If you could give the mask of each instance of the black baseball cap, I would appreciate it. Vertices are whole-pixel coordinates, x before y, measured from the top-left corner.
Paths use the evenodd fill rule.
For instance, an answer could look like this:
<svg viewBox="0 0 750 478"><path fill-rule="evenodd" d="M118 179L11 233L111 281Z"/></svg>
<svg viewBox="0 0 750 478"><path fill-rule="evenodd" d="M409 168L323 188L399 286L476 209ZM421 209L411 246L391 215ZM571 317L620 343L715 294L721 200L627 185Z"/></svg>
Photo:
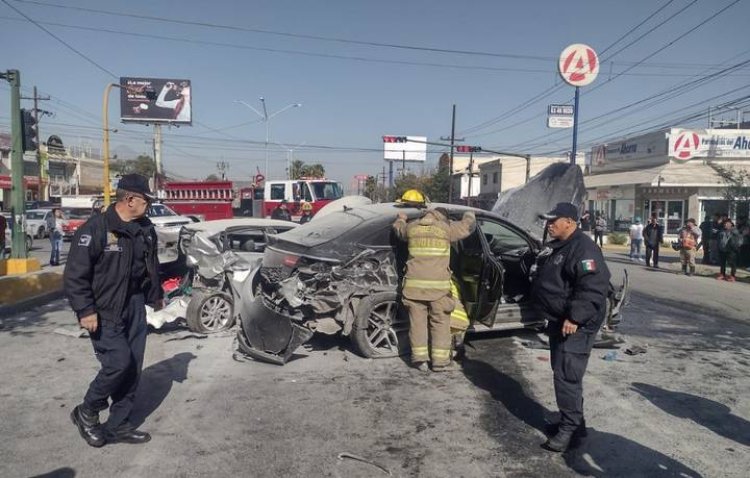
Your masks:
<svg viewBox="0 0 750 478"><path fill-rule="evenodd" d="M118 183L118 189L143 195L149 201L155 198L149 187L148 179L144 176L137 174L126 174L121 177Z"/></svg>
<svg viewBox="0 0 750 478"><path fill-rule="evenodd" d="M570 218L575 221L579 220L578 219L578 208L571 203L561 202L556 205L554 209L545 214L541 214L539 217L546 220L553 220L562 217Z"/></svg>

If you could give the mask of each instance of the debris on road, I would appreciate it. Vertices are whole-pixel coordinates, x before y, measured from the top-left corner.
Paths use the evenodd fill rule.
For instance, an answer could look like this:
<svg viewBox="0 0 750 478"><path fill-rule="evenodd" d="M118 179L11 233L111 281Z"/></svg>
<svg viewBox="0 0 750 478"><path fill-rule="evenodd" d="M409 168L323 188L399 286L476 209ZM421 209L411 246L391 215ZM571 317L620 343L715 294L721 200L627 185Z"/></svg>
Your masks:
<svg viewBox="0 0 750 478"><path fill-rule="evenodd" d="M625 354L630 355L634 355L645 354L647 351L646 347L637 345L632 345L625 349Z"/></svg>
<svg viewBox="0 0 750 478"><path fill-rule="evenodd" d="M74 328L68 327L69 328L59 327L55 329L54 328L53 333L75 338L87 338L89 335L87 330L77 327Z"/></svg>
<svg viewBox="0 0 750 478"><path fill-rule="evenodd" d="M337 459L341 461L348 458L357 461L364 463L369 464L379 469L383 472L388 476L392 476L392 472L385 467L364 458L360 456L346 452L338 453Z"/></svg>

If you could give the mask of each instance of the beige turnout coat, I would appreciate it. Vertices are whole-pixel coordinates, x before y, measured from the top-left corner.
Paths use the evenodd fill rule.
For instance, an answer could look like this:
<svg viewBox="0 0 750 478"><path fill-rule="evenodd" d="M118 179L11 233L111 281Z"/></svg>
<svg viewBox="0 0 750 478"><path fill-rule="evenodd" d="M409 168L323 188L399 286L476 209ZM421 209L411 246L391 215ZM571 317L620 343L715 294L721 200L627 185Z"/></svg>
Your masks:
<svg viewBox="0 0 750 478"><path fill-rule="evenodd" d="M402 219L397 219L393 225L395 232L400 239L408 242L408 257L403 287L403 296L408 299L429 301L436 300L451 293L450 248L451 243L467 237L473 232L476 222L474 213L469 211L465 212L461 221L451 221L438 211L432 209L426 211L423 216L408 223Z"/></svg>

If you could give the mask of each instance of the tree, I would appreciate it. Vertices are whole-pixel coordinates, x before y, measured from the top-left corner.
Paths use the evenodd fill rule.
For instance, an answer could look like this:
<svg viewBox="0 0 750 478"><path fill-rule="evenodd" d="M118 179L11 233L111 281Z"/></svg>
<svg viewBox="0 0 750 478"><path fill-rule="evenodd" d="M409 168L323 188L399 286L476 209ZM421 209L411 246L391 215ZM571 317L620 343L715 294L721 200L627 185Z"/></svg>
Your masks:
<svg viewBox="0 0 750 478"><path fill-rule="evenodd" d="M220 181L220 179L216 174L212 173L213 174L209 174L205 179L205 181Z"/></svg>
<svg viewBox="0 0 750 478"><path fill-rule="evenodd" d="M133 161L132 172L148 177L152 177L156 171L156 167L154 159L148 155L141 154Z"/></svg>
<svg viewBox="0 0 750 478"><path fill-rule="evenodd" d="M304 162L300 160L293 160L291 164L291 169L289 175L290 179L298 179L304 175L303 170L305 166Z"/></svg>
<svg viewBox="0 0 750 478"><path fill-rule="evenodd" d="M325 168L321 164L318 163L310 165L304 165L302 168L302 176L307 177L317 178L321 178L325 177Z"/></svg>
<svg viewBox="0 0 750 478"><path fill-rule="evenodd" d="M439 202L448 203L448 197L450 177L448 173L448 166L446 165L438 168L431 177L429 183L426 187L426 193L433 202Z"/></svg>
<svg viewBox="0 0 750 478"><path fill-rule="evenodd" d="M741 168L726 167L713 163L708 164L714 169L724 182L724 197L729 203L729 214L733 215L736 211L738 203L743 203L747 204L750 200L750 170Z"/></svg>

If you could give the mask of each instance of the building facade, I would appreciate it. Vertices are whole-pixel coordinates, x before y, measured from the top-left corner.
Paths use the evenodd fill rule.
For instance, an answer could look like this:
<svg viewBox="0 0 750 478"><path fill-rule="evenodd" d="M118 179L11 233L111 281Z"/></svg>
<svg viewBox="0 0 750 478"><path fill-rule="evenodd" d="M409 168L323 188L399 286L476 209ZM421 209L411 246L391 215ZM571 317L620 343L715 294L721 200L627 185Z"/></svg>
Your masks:
<svg viewBox="0 0 750 478"><path fill-rule="evenodd" d="M742 172L750 170L750 130L667 128L638 136L610 142L593 147L589 156L590 174L585 177L589 212L606 216L610 229L617 231L626 231L635 218L645 219L653 214L661 221L667 234L676 234L688 218L694 218L699 223L706 217L715 213L726 214L737 219L748 215L748 201L735 201L728 192L727 184L720 171Z"/></svg>

